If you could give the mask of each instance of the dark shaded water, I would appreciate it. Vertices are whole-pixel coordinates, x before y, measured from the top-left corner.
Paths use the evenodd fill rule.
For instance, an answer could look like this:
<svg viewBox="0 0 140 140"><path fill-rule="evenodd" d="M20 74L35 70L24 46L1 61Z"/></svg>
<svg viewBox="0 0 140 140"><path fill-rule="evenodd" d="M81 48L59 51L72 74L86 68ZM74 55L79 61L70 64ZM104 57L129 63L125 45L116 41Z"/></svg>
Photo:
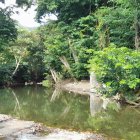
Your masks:
<svg viewBox="0 0 140 140"><path fill-rule="evenodd" d="M103 110L95 115L95 111L101 110L100 105L101 102L94 104L97 99L94 101L91 97L67 93L66 92L49 90L45 88L41 87L37 87L25 86L27 87L22 87L14 89L0 89L0 114L9 114L13 116L19 117L21 119L29 120L33 120L37 122L40 122L48 126L70 129L85 131L94 131L105 134L111 138L115 138L129 140L140 140L140 109L136 109L129 107L125 107L118 109L115 105L111 105L107 110L103 111Z"/></svg>

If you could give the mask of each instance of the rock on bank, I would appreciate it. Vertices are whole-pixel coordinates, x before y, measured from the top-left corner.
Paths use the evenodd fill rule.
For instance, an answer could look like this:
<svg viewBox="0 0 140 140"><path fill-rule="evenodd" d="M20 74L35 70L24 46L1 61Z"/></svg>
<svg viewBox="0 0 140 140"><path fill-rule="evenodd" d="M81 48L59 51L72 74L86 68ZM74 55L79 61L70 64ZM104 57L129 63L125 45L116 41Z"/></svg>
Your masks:
<svg viewBox="0 0 140 140"><path fill-rule="evenodd" d="M15 119L10 116L0 114L0 140L103 140L107 139L102 136L103 135L97 134L86 132L80 132L70 131L62 129L55 128L45 127L39 124L35 123L31 121L26 121Z"/></svg>

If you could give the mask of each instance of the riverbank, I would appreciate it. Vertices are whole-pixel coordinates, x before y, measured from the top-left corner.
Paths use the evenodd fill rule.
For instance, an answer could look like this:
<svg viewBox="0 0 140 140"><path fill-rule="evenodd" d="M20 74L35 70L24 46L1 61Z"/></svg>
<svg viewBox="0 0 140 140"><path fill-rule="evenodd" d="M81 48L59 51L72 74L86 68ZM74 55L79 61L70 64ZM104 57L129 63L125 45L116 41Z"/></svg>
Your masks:
<svg viewBox="0 0 140 140"><path fill-rule="evenodd" d="M80 132L72 131L56 128L52 128L44 126L38 123L32 122L34 121L29 121L19 120L11 117L11 116L0 114L0 139L13 140L24 140L22 139L31 140L106 140L108 139L99 134L92 133L86 132Z"/></svg>
<svg viewBox="0 0 140 140"><path fill-rule="evenodd" d="M59 83L60 88L63 90L65 90L71 93L72 91L72 93L76 93L84 95L90 95L91 92L92 94L91 89L90 81L88 80L76 81L78 82L67 80L67 81L63 81ZM110 97L112 98L107 98L110 100L114 100L118 102L119 101L121 103L130 105L134 107L140 107L140 92L138 93L136 94L138 95L132 95L135 96L133 101L133 99L134 98L130 99L126 97L124 96L126 95L116 94L117 95ZM100 94L95 94L98 96L100 96Z"/></svg>
<svg viewBox="0 0 140 140"><path fill-rule="evenodd" d="M77 81L72 81L68 80L60 82L58 85L55 86L62 89L63 90L65 90L69 92L76 93L84 95L89 95L90 93L90 82L87 80Z"/></svg>

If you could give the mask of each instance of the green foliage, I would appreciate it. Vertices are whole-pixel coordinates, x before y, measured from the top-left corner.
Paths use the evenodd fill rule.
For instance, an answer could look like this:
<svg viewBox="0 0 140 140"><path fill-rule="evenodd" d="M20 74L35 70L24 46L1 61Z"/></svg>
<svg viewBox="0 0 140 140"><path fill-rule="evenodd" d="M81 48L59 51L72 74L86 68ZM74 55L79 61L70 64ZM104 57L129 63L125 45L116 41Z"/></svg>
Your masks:
<svg viewBox="0 0 140 140"><path fill-rule="evenodd" d="M24 73L25 78L24 81L26 80L26 82L28 81L32 81L36 82L41 81L44 77L44 75L43 75L45 71L44 66L43 60L44 56L44 46L41 39L39 31L34 31L30 32L25 30L20 30L19 33L18 38L14 45L11 48L13 47L14 51L13 50L13 55L17 58L18 56L16 55L22 56L22 60L20 65L21 65L20 69L17 74ZM21 54L18 54L19 53Z"/></svg>
<svg viewBox="0 0 140 140"><path fill-rule="evenodd" d="M70 25L67 24L63 22L55 23L50 22L46 27L41 27L44 28L45 38L45 45L46 49L45 54L46 54L44 60L46 64L46 68L49 73L50 69L54 69L59 73L65 78L75 78L80 80L81 79L87 79L89 76L87 69L85 66L87 62L92 55L92 48L96 48L95 39L96 33L94 33L96 24L96 18L93 16L88 16L75 21ZM62 58L64 59L67 64L68 62L69 68L65 66L66 65L62 62Z"/></svg>
<svg viewBox="0 0 140 140"><path fill-rule="evenodd" d="M78 80L84 79L88 79L89 78L89 74L86 68L85 69L85 65L86 64L82 63L76 62L78 63L74 63L72 66L72 71L73 77L77 79Z"/></svg>
<svg viewBox="0 0 140 140"><path fill-rule="evenodd" d="M46 67L48 71L53 68L54 69L58 71L58 73L61 69L62 71L61 67L62 63L60 61L60 57L64 55L64 56L68 55L68 50L67 45L64 38L63 37L61 30L59 29L57 25L52 23L53 24L50 24L46 27L44 31L46 35L45 37L46 37L45 43L44 43L46 48L45 53L46 54L44 60L46 64Z"/></svg>
<svg viewBox="0 0 140 140"><path fill-rule="evenodd" d="M0 67L0 86L6 85L10 85L12 81L12 79L11 74L14 68L13 65L11 65L1 64Z"/></svg>
<svg viewBox="0 0 140 140"><path fill-rule="evenodd" d="M96 16L98 20L98 24L96 28L97 29L98 39L98 45L100 48L107 47L109 43L109 42L113 43L117 45L117 47L126 46L130 48L134 48L134 38L135 34L134 23L134 12L130 11L130 9L128 8L120 7L120 6L116 8L114 7L104 7L96 11L95 16Z"/></svg>
<svg viewBox="0 0 140 140"><path fill-rule="evenodd" d="M11 10L7 8L5 9L0 8L0 48L2 45L6 45L4 44L11 42L9 41L14 41L16 39L17 35L17 28L16 30L14 19L13 21L10 17L11 13Z"/></svg>
<svg viewBox="0 0 140 140"><path fill-rule="evenodd" d="M44 73L47 75L54 73L55 76L61 78L88 79L89 77L87 66L88 61L90 60L89 66L97 75L100 82L105 84L107 92L111 95L120 92L134 92L140 88L140 75L139 52L133 49L139 50L140 46L140 6L139 0L74 0L37 0L37 13L36 17L39 22L44 15L55 14L59 20L55 21L50 21L45 25L40 27L35 31L29 32L24 30L20 30L16 41L15 41L17 33L14 22L10 17L11 12L7 9L0 9L0 47L4 48L0 55L1 67L7 67L7 78L6 79L18 81L35 81L33 82L41 81L44 77ZM15 0L19 7L27 6L28 9L34 1L32 0ZM115 44L115 47L108 47L111 43ZM8 75L14 70L12 78Z"/></svg>
<svg viewBox="0 0 140 140"><path fill-rule="evenodd" d="M10 16L12 13L11 9L10 8L6 8L4 9L0 8L0 86L8 84L10 84L10 83L12 80L11 74L14 68L12 61L13 57L10 53L9 50L9 46L10 42L12 42L16 40L17 36L17 30L15 26L15 21L10 18ZM7 65L7 62L9 62L9 65Z"/></svg>
<svg viewBox="0 0 140 140"><path fill-rule="evenodd" d="M118 46L116 47L126 46L130 48L134 48L134 46L135 30L133 26L134 14L135 13L128 8L124 8L123 4L120 8L116 3L116 7L105 7L99 8L94 13L89 15L85 17L79 17L68 24L67 23L63 18L56 22L50 23L50 24L46 26L46 32L45 39L46 37L45 45L47 49L46 50L45 62L48 70L53 67L57 72L62 74L63 76L67 73L69 73L71 78L72 77L73 77L77 79L84 79L89 77L87 72L87 68L85 67L89 59L91 58L93 49L94 50L102 50L103 48L108 46L110 42L115 44ZM60 57L65 56L66 58L69 63L71 70L68 71L64 70L63 64L61 63L60 58Z"/></svg>
<svg viewBox="0 0 140 140"><path fill-rule="evenodd" d="M127 48L125 47L117 48L111 45L111 46L100 51L95 52L93 58L88 62L90 62L89 66L91 71L95 72L99 81L102 83L104 83L106 86L107 93L111 95L119 92L120 93L130 92L134 93L139 87L140 89L140 52L135 50L136 51Z"/></svg>
<svg viewBox="0 0 140 140"><path fill-rule="evenodd" d="M33 31L28 33L29 35L30 41L31 39L31 43L27 48L28 54L26 58L25 59L26 64L27 62L28 70L29 74L31 78L31 81L37 82L42 80L43 78L44 80L45 66L43 61L44 59L44 46L42 38L40 33L37 29L37 31Z"/></svg>
<svg viewBox="0 0 140 140"><path fill-rule="evenodd" d="M37 19L39 19L46 14L53 14L57 15L58 19L67 23L71 23L74 20L76 20L82 17L88 16L90 13L94 11L99 7L107 5L111 5L110 4L109 0L95 0L97 1L91 0L59 0L47 0L41 1L43 0L38 0L37 17Z"/></svg>
<svg viewBox="0 0 140 140"><path fill-rule="evenodd" d="M48 88L52 87L53 83L52 85L52 81L48 80L43 80L42 83L42 85Z"/></svg>
<svg viewBox="0 0 140 140"><path fill-rule="evenodd" d="M40 35L41 34L37 31L33 31L31 32L27 30L23 29L19 29L17 39L13 42L8 43L6 48L5 46L2 52L1 50L0 57L0 64L1 62L0 69L0 76L1 80L0 81L0 85L9 85L13 83L21 83L33 81L34 82L40 82L44 77L45 69L43 60L44 58L44 48Z"/></svg>
<svg viewBox="0 0 140 140"><path fill-rule="evenodd" d="M16 0L16 2L18 5L19 6L27 5L33 1L31 0Z"/></svg>

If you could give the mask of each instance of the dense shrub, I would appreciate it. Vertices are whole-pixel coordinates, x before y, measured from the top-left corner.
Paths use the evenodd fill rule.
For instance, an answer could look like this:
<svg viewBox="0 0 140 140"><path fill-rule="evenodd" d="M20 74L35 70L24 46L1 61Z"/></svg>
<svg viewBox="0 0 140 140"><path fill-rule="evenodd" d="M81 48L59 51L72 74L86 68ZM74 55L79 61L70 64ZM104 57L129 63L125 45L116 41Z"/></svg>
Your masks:
<svg viewBox="0 0 140 140"><path fill-rule="evenodd" d="M13 65L11 65L1 64L0 67L0 86L7 85L9 85L10 84L12 80L11 73L12 73L14 69Z"/></svg>
<svg viewBox="0 0 140 140"><path fill-rule="evenodd" d="M102 83L105 84L108 95L114 95L117 93L124 93L129 92L133 93L139 89L140 87L140 52L138 51L129 49L125 47L117 48L113 45L112 45L107 48L105 48L101 51L99 51L95 52L93 58L88 62L90 62L89 67L91 72L92 70L97 75L97 79Z"/></svg>

